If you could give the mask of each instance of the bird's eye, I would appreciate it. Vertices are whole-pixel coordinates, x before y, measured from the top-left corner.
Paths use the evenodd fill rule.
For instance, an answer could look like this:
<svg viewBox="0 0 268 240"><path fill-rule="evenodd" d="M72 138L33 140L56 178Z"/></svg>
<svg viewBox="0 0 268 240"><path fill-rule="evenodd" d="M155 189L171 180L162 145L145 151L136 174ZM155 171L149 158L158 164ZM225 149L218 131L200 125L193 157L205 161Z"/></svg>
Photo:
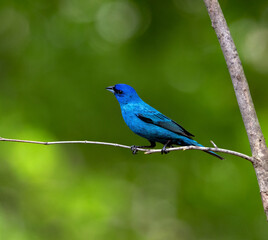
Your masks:
<svg viewBox="0 0 268 240"><path fill-rule="evenodd" d="M114 88L115 93L120 94L124 93L122 92L124 91Z"/></svg>

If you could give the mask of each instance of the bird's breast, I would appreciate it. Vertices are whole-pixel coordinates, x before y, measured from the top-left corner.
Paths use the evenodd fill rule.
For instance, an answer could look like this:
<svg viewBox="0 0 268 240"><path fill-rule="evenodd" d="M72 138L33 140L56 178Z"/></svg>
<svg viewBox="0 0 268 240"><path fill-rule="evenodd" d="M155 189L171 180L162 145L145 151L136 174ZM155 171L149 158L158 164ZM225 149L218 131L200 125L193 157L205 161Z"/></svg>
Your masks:
<svg viewBox="0 0 268 240"><path fill-rule="evenodd" d="M121 107L122 115L125 122L130 129L135 133L139 135L143 135L141 134L148 129L147 123L144 122L137 117L136 113L137 107L133 106L124 106L126 107Z"/></svg>

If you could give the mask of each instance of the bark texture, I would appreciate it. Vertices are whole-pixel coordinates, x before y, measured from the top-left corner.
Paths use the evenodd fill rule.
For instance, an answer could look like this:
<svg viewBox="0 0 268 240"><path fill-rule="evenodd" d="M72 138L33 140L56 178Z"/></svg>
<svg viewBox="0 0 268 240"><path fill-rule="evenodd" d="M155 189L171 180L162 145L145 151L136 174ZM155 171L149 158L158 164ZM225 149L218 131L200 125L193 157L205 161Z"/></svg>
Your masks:
<svg viewBox="0 0 268 240"><path fill-rule="evenodd" d="M251 149L253 160L253 164L256 174L259 186L265 213L268 221L268 151L263 134L261 130L248 85L238 53L221 9L218 0L204 0L206 6L214 29L218 38L232 81L238 103L248 137Z"/></svg>

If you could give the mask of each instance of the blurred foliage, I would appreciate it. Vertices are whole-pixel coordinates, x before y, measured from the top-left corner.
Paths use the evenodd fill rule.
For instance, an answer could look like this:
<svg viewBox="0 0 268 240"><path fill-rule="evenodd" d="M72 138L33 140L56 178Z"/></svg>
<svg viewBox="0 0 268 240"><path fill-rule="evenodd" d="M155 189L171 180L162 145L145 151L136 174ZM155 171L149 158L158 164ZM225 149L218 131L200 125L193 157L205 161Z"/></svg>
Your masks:
<svg viewBox="0 0 268 240"><path fill-rule="evenodd" d="M225 62L203 2L198 0L174 0L170 1L142 0L80 0L32 1L0 0L0 108L1 120L0 129L2 137L47 141L58 140L92 140L116 142L126 144L142 144L147 141L133 134L123 122L117 100L104 88L117 83L126 83L132 85L144 100L181 124L196 135L199 142L209 146L211 138L220 146L250 154L249 145ZM268 232L254 170L249 162L227 155L225 161L220 161L198 151L174 152L164 156L156 154L146 156L141 153L133 157L129 150L105 146L81 145L42 146L2 142L0 156L0 238L8 240L78 239L107 240L149 240L234 239L267 240ZM225 0L221 4L241 57L264 134L268 135L267 81L268 75L268 2L264 0L249 1L235 0Z"/></svg>

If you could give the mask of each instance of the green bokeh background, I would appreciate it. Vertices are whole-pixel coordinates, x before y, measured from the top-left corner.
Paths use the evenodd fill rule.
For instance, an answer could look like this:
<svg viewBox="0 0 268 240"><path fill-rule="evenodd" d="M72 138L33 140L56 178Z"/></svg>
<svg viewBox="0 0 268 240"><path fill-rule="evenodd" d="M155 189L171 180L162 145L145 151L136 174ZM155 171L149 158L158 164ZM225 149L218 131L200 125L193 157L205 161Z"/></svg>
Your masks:
<svg viewBox="0 0 268 240"><path fill-rule="evenodd" d="M115 142L125 144L146 144L145 140L132 133L123 122L117 100L104 88L117 83L125 83L133 86L144 100L192 132L200 143L209 146L211 138L221 147L250 154L249 145L230 79L223 56L203 2L199 0L132 0L58 0L54 1L40 0L0 0L0 137L46 141L67 140L91 140ZM69 239L74 240L150 240L233 239L264 240L268 239L268 228L266 223L254 170L249 162L229 155L222 161L197 151L173 152L164 156L159 154L145 155L141 153L135 156L125 149L94 145L58 145L48 146L1 142L0 153L0 239L19 240ZM268 136L268 96L268 0L247 1L243 0L220 1L242 60L263 132Z"/></svg>

